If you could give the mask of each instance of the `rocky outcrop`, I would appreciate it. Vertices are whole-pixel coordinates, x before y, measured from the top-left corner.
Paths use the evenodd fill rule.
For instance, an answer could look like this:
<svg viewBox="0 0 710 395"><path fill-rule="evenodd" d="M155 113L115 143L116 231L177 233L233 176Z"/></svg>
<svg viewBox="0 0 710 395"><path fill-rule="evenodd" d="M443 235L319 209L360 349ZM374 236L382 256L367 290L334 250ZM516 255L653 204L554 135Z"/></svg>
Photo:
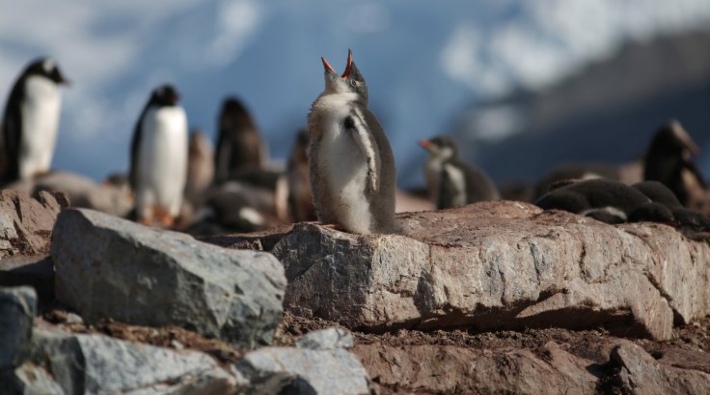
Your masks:
<svg viewBox="0 0 710 395"><path fill-rule="evenodd" d="M37 297L34 289L27 287L17 287L15 288L0 288L0 371L11 370L21 365L30 356L32 330L36 308Z"/></svg>
<svg viewBox="0 0 710 395"><path fill-rule="evenodd" d="M67 195L73 207L89 208L122 217L127 215L133 207L133 200L129 187L125 188L108 184L98 184L94 181L81 175L64 171L53 171L31 180L21 181L6 187L11 189L28 193L37 193L41 191L60 192Z"/></svg>
<svg viewBox="0 0 710 395"><path fill-rule="evenodd" d="M251 386L248 393L258 394L277 393L322 394L369 394L369 382L367 373L356 357L344 348L338 347L336 343L325 339L337 334L337 338L352 336L341 330L324 330L307 340L301 340L299 348L269 347L250 352L235 364L235 368L250 381Z"/></svg>
<svg viewBox="0 0 710 395"><path fill-rule="evenodd" d="M225 394L234 392L238 385L245 383L218 366L216 362L206 355L198 352L188 351L179 352L167 349L113 339L106 336L62 333L36 329L33 361L47 370L66 394L94 393L199 394Z"/></svg>
<svg viewBox="0 0 710 395"><path fill-rule="evenodd" d="M67 207L69 203L67 197L61 193L39 192L34 199L28 193L9 190L0 190L0 259L12 256L24 255L28 256L46 254L49 250L51 233L58 214L62 207Z"/></svg>
<svg viewBox="0 0 710 395"><path fill-rule="evenodd" d="M59 301L77 310L88 323L107 317L128 323L151 326L172 325L185 326L205 335L222 339L239 346L248 347L270 343L276 326L281 319L283 295L286 285L282 266L271 254L251 251L232 251L197 241L187 235L149 228L88 209L70 209L62 212L55 227L51 255L56 268L56 296Z"/></svg>
<svg viewBox="0 0 710 395"><path fill-rule="evenodd" d="M487 202L450 210L398 215L404 235L359 236L311 224L298 224L289 232L240 237L230 240L233 247L261 247L271 252L284 264L289 284L285 299L286 307L310 310L314 316L338 322L348 327L378 331L400 327L418 328L426 330L465 327L487 330L523 327L605 328L626 335L649 336L656 339L669 339L674 322L686 323L710 313L710 289L707 285L710 266L710 249L707 244L687 240L673 228L663 225L646 223L612 226L572 214L555 211L543 212L535 206L514 202ZM223 245L231 244L222 238L215 240Z"/></svg>

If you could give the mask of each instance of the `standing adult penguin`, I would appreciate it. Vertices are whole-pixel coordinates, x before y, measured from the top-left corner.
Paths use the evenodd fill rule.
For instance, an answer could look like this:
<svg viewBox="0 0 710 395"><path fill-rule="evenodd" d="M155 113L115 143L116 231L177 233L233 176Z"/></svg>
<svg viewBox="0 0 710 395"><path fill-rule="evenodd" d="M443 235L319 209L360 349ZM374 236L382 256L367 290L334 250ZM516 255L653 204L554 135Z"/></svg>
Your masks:
<svg viewBox="0 0 710 395"><path fill-rule="evenodd" d="M27 66L13 86L5 109L2 126L3 156L0 165L3 184L29 179L38 174L49 172L54 153L61 106L61 93L58 85L69 83L53 59L47 57L35 60Z"/></svg>
<svg viewBox="0 0 710 395"><path fill-rule="evenodd" d="M677 120L671 120L661 127L654 136L644 158L644 180L661 182L673 192L681 203L687 207L695 208L693 200L703 200L705 195L705 182L691 156L699 154L699 149L688 133Z"/></svg>
<svg viewBox="0 0 710 395"><path fill-rule="evenodd" d="M219 185L227 181L235 179L245 172L252 172L260 170L263 166L266 150L255 122L244 104L235 97L228 97L224 101L218 122L218 136L215 159L215 183Z"/></svg>
<svg viewBox="0 0 710 395"><path fill-rule="evenodd" d="M135 194L137 220L146 225L156 224L166 227L172 226L180 211L187 177L188 143L188 130L186 113L178 103L179 95L172 85L162 85L153 91L136 124L131 147L131 166L129 178Z"/></svg>
<svg viewBox="0 0 710 395"><path fill-rule="evenodd" d="M346 230L354 233L365 234L394 232L396 228L394 219L395 207L396 172L393 154L388 139L374 114L368 108L368 90L364 79L353 60L349 50L346 68L342 75L338 75L325 58L321 58L325 71L325 89L313 104L308 118L309 132L309 156L310 178L314 204L319 220L326 223L338 223Z"/></svg>
<svg viewBox="0 0 710 395"><path fill-rule="evenodd" d="M500 196L496 186L484 172L466 163L459 158L457 146L451 139L445 136L438 136L428 140L421 140L420 145L429 152L430 156L425 165L424 169L427 186L432 202L440 209L462 206L471 203L480 201L499 200Z"/></svg>

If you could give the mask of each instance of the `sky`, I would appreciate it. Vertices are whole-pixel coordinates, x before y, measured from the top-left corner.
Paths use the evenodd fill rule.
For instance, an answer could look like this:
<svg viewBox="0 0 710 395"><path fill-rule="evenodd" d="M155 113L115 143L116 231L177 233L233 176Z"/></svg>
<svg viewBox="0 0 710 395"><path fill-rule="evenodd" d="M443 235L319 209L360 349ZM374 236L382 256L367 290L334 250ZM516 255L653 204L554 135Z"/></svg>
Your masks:
<svg viewBox="0 0 710 395"><path fill-rule="evenodd" d="M710 26L710 0L469 0L438 2L407 0L348 2L344 1L166 0L110 0L99 2L84 0L0 0L0 102L3 106L16 77L29 61L44 54L53 56L73 84L64 90L60 133L53 168L78 172L99 180L114 171L126 171L132 129L151 89L165 82L173 83L181 93L191 126L203 129L214 138L214 126L221 101L229 94L243 99L268 141L274 161L283 161L299 127L304 126L310 105L324 87L320 56L325 56L336 69L343 69L348 47L368 83L372 109L380 119L392 143L399 168L419 164L425 157L415 141L448 131L455 116L474 101L503 96L519 88L541 90L588 64L611 56L627 40L644 41L659 35ZM490 127L476 132L494 139L506 135L514 118L502 111L489 122ZM399 181L406 186L422 182L416 177Z"/></svg>

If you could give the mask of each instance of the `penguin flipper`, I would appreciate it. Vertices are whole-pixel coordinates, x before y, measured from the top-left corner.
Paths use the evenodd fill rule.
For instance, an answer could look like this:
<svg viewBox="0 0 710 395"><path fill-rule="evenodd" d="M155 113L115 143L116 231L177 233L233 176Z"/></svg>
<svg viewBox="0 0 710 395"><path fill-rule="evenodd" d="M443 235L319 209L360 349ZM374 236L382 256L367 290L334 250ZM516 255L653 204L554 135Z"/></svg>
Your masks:
<svg viewBox="0 0 710 395"><path fill-rule="evenodd" d="M142 139L142 129L141 124L147 109L147 105L143 112L139 118L135 126L131 144L131 159L129 175L129 184L133 191L135 191L137 186L137 182L139 169L139 155L140 143Z"/></svg>
<svg viewBox="0 0 710 395"><path fill-rule="evenodd" d="M346 117L344 124L346 130L355 142L365 158L368 169L368 184L367 186L370 191L375 192L379 189L379 167L376 142L374 140L370 131L366 126L361 113L356 110Z"/></svg>

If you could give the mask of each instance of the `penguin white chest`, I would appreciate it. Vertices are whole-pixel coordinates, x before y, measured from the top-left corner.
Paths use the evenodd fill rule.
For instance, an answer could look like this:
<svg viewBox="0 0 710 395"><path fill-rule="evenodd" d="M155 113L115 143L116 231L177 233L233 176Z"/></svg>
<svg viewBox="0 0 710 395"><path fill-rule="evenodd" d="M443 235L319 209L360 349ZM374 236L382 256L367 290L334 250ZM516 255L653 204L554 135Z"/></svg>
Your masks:
<svg viewBox="0 0 710 395"><path fill-rule="evenodd" d="M150 205L157 205L163 207L174 217L178 214L182 200L187 174L188 140L188 131L186 114L180 106L167 106L158 108L154 107L149 109L144 116L141 125L142 136L138 151L138 167L136 196L138 209Z"/></svg>
<svg viewBox="0 0 710 395"><path fill-rule="evenodd" d="M441 181L443 168L443 159L435 157L430 157L425 164L425 177L428 191L429 191L430 200L436 205L438 204L441 185Z"/></svg>
<svg viewBox="0 0 710 395"><path fill-rule="evenodd" d="M372 220L372 214L369 200L365 194L366 186L369 181L368 164L365 156L352 136L342 126L343 121L349 112L348 99L335 97L332 103L326 102L329 111L325 121L318 162L320 169L319 173L325 176L331 196L331 210L339 222L353 232L366 234L371 232Z"/></svg>
<svg viewBox="0 0 710 395"><path fill-rule="evenodd" d="M53 157L57 134L61 102L61 96L58 85L47 78L38 76L30 76L25 83L25 94L21 108L22 122L22 136L20 142L19 165L20 179L27 179L40 172L49 171Z"/></svg>

